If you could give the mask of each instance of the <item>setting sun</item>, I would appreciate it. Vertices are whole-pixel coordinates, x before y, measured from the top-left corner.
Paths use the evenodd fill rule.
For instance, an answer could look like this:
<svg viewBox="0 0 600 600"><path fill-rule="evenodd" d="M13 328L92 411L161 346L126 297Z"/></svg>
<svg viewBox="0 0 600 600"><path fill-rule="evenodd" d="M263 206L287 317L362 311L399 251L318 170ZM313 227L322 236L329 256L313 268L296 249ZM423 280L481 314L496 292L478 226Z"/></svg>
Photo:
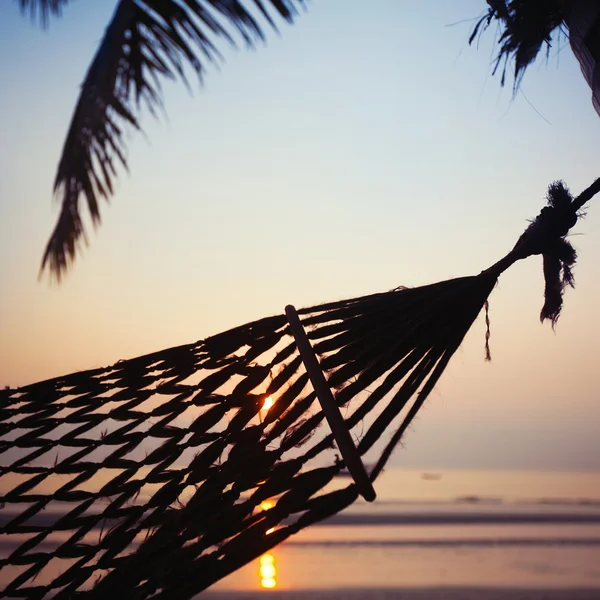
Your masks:
<svg viewBox="0 0 600 600"><path fill-rule="evenodd" d="M260 409L265 412L269 410L274 404L275 402L271 396L269 396L265 398L262 408Z"/></svg>

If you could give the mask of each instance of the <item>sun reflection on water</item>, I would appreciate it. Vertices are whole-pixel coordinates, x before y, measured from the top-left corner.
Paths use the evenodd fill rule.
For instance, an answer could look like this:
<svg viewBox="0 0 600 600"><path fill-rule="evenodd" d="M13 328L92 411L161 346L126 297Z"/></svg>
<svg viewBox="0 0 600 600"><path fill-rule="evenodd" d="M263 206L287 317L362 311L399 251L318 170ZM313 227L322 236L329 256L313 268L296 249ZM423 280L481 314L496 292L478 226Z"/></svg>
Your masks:
<svg viewBox="0 0 600 600"><path fill-rule="evenodd" d="M259 560L259 575L261 588L266 589L274 589L277 585L277 572L275 558L272 554L268 553L261 556ZM274 405L275 401L270 395L264 399L263 405L260 410L262 420L269 410ZM275 506L275 502L271 500L265 500L260 505L260 510L267 511ZM275 531L275 526L266 531L267 536Z"/></svg>
<svg viewBox="0 0 600 600"><path fill-rule="evenodd" d="M259 560L259 568L260 584L262 588L269 589L274 589L277 585L277 579L276 581L277 571L275 562L275 558L272 554L268 553L261 556Z"/></svg>

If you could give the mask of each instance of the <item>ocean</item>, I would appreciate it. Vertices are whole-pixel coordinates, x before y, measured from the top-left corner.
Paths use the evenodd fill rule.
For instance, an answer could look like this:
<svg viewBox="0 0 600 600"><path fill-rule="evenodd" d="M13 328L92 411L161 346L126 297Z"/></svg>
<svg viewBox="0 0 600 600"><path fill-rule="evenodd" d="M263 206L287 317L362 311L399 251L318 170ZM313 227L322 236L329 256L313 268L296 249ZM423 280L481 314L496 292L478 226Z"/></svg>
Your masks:
<svg viewBox="0 0 600 600"><path fill-rule="evenodd" d="M351 600L375 599L434 600L600 600L600 472L548 472L481 470L415 470L388 468L375 483L378 498L373 504L360 500L343 512L294 536L268 553L217 583L200 597L224 600L258 600L262 598L297 600L347 598ZM0 591L16 575L12 566L0 571ZM0 555L7 556L15 549L0 538ZM49 564L47 572L39 575L38 583L43 585L45 577L57 577ZM58 517L47 513L36 518L52 521ZM335 485L346 486L349 479L340 476ZM88 536L99 536L101 532L91 531Z"/></svg>
<svg viewBox="0 0 600 600"><path fill-rule="evenodd" d="M302 597L337 591L336 597L350 597L349 590L362 590L358 597L373 597L380 590L383 597L421 597L417 593L438 594L440 598L460 597L469 598L470 589L476 597L497 597L600 598L600 473L457 470L412 470L389 468L376 483L377 499L373 504L360 501L341 514L301 532L263 557L213 586L212 592L227 592L234 597L254 591L249 597Z"/></svg>

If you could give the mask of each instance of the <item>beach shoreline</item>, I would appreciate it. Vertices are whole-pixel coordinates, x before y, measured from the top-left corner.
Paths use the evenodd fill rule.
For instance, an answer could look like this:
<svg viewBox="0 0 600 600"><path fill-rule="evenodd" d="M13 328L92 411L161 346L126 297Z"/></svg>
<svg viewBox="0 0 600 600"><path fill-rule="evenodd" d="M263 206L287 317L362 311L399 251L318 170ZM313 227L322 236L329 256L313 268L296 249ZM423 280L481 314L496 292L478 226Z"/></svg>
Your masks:
<svg viewBox="0 0 600 600"><path fill-rule="evenodd" d="M215 591L209 590L195 597L198 600L360 600L600 600L600 588L548 588L478 587L448 587L416 588L381 588L302 590L255 590L245 591L241 590Z"/></svg>

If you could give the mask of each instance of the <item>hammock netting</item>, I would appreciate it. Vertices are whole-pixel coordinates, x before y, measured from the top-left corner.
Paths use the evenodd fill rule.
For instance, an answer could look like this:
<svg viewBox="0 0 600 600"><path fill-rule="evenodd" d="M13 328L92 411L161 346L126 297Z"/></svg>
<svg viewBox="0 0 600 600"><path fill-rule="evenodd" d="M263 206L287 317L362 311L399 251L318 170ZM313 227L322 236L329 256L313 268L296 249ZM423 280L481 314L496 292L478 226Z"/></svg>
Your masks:
<svg viewBox="0 0 600 600"><path fill-rule="evenodd" d="M5 597L26 598L58 597L189 598L300 530L349 506L360 494L356 484L347 478L335 478L345 466L314 392L284 314L260 320L195 343L12 390L0 391L0 488L3 492L1 520L4 552L0 563ZM494 287L497 275L485 271L480 275L332 303L297 311L360 455L376 452L370 480L377 479L397 442L435 384Z"/></svg>
<svg viewBox="0 0 600 600"><path fill-rule="evenodd" d="M582 206L600 190L600 178L575 199L561 181L549 185L547 204L505 257L478 275L326 304L256 321L192 344L120 362L111 367L82 372L0 393L0 487L2 491L0 581L6 598L74 597L188 599L304 528L346 508L361 494L370 501L376 497L372 485L484 305L486 309L486 353L489 358L487 300L500 274L517 261L535 254L544 257L545 301L540 317L555 323L561 312L564 287L573 284L572 268L577 254L565 238L579 217ZM373 466L367 476L361 458L368 453ZM347 467L355 481L335 477Z"/></svg>

